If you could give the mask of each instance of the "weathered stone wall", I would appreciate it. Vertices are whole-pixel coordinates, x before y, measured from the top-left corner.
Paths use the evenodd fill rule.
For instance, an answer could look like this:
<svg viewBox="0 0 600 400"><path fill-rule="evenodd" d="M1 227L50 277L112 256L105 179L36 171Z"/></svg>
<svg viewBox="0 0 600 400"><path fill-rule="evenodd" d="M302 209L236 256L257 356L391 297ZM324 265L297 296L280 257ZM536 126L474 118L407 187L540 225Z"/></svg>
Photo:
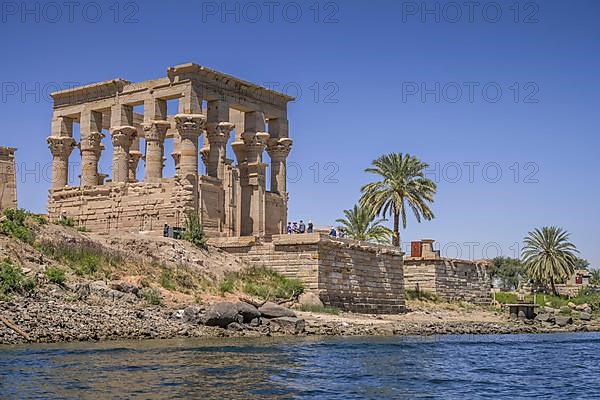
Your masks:
<svg viewBox="0 0 600 400"><path fill-rule="evenodd" d="M194 198L193 187L185 184L177 179L166 179L158 183L146 183L142 182L125 184L111 183L106 185L90 188L68 187L52 191L49 201L48 211L51 221L66 216L79 221L79 225L97 232L111 232L118 231L129 232L152 231L162 231L163 225L167 223L172 226L183 226L185 219L185 213L189 210L194 209Z"/></svg>
<svg viewBox="0 0 600 400"><path fill-rule="evenodd" d="M0 210L8 208L17 208L16 176L16 172L14 156L15 148L4 147L0 146Z"/></svg>
<svg viewBox="0 0 600 400"><path fill-rule="evenodd" d="M476 262L465 260L454 260L442 258L418 258L410 257L404 260L404 277L406 289L426 291L437 295L446 300L461 300L481 304L486 304L490 302L490 279L486 271L486 267Z"/></svg>
<svg viewBox="0 0 600 400"><path fill-rule="evenodd" d="M252 266L264 266L275 270L290 278L298 278L304 282L308 290L318 293L324 304L355 312L366 313L399 313L405 311L402 253L392 248L356 242L351 240L333 239L325 235L316 233L300 235L274 235L271 242L259 242L252 238L230 238L213 240L212 243L237 256Z"/></svg>

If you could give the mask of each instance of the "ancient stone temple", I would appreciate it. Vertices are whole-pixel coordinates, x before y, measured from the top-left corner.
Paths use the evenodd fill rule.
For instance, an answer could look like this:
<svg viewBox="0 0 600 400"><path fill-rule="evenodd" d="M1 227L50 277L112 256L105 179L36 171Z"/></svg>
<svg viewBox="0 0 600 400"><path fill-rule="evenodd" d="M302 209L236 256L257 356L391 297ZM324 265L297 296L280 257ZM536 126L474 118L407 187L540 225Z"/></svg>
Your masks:
<svg viewBox="0 0 600 400"><path fill-rule="evenodd" d="M258 236L265 237L285 232L287 217L286 162L292 143L288 133L287 104L294 98L195 64L185 64L167 68L167 77L136 83L117 79L53 93L54 105L51 136L47 139L52 157L52 185L49 198L48 211L51 219L67 216L79 221L80 225L98 232L160 232L165 224L183 226L186 213L197 211L207 232L212 237ZM100 172L98 165L108 140L112 146L112 169L110 177ZM81 162L79 185L71 184L69 159L74 151L80 152ZM174 176L165 177L165 157L172 157ZM177 101L177 112L169 115L169 101ZM167 141L173 149L172 154L165 154ZM236 158L228 159L228 147ZM265 162L265 152L269 155L270 163ZM143 174L138 174L139 166L143 166Z"/></svg>
<svg viewBox="0 0 600 400"><path fill-rule="evenodd" d="M0 146L0 210L17 207L16 175L14 154L16 150L15 148Z"/></svg>

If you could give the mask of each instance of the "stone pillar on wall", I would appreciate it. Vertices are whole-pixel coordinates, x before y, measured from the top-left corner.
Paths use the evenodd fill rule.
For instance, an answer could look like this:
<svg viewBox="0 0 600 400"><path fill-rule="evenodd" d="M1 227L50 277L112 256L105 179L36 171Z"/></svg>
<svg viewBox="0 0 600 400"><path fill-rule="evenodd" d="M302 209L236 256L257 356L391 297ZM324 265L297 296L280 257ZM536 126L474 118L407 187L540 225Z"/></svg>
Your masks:
<svg viewBox="0 0 600 400"><path fill-rule="evenodd" d="M59 189L68 185L68 180L69 158L73 150L76 146L75 140L71 137L53 137L51 136L46 139L53 157L52 164L52 189Z"/></svg>
<svg viewBox="0 0 600 400"><path fill-rule="evenodd" d="M179 171L178 176L193 186L197 186L198 172L198 156L199 152L198 145L198 140L203 131L206 120L205 116L201 114L178 114L175 116L176 126L180 138L179 149L180 156L179 165Z"/></svg>
<svg viewBox="0 0 600 400"><path fill-rule="evenodd" d="M273 119L269 121L269 134L270 136L267 147L267 151L271 159L271 192L277 193L283 196L287 196L287 158L289 155L293 141L288 136L288 123L286 119Z"/></svg>
<svg viewBox="0 0 600 400"><path fill-rule="evenodd" d="M129 181L131 172L130 159L130 150L134 140L137 138L137 131L133 124L133 107L128 105L116 104L111 107L111 115L110 130L113 147L112 182L125 183Z"/></svg>
<svg viewBox="0 0 600 400"><path fill-rule="evenodd" d="M164 144L167 132L170 127L170 123L168 121L160 120L155 120L150 122L146 122L142 124L145 134L146 147L145 162L145 182L156 182L163 178L164 158Z"/></svg>
<svg viewBox="0 0 600 400"><path fill-rule="evenodd" d="M287 196L287 189L286 185L287 173L286 174L287 166L287 158L291 150L292 140L288 138L281 138L279 139L270 139L268 143L267 151L271 159L271 191L285 197Z"/></svg>
<svg viewBox="0 0 600 400"><path fill-rule="evenodd" d="M265 130L265 123L264 114L259 111L245 113L245 130L232 146L237 157L240 171L241 200L240 209L240 235L245 236L263 236L265 232L265 198L266 184L265 180L266 166L262 161L262 154L265 149L269 135Z"/></svg>
<svg viewBox="0 0 600 400"><path fill-rule="evenodd" d="M130 155L129 162L129 173L128 182L138 182L137 175L137 170L139 163L140 159L142 158L142 154L140 150L140 144L139 135L136 129L136 133L133 138L132 143L129 154Z"/></svg>
<svg viewBox="0 0 600 400"><path fill-rule="evenodd" d="M102 129L102 113L91 110L85 110L81 113L80 122L80 146L82 169L80 187L90 187L97 186L99 181L98 167L98 163L103 149L102 140L105 136L101 133Z"/></svg>
<svg viewBox="0 0 600 400"><path fill-rule="evenodd" d="M129 181L130 171L130 147L137 133L136 129L132 126L122 126L110 128L113 147L112 179L115 183L125 183Z"/></svg>
<svg viewBox="0 0 600 400"><path fill-rule="evenodd" d="M207 168L207 175L223 181L225 176L226 154L226 147L230 137L230 134L235 125L229 122L229 105L223 101L217 100L208 102L207 117L207 138L208 150L206 166Z"/></svg>

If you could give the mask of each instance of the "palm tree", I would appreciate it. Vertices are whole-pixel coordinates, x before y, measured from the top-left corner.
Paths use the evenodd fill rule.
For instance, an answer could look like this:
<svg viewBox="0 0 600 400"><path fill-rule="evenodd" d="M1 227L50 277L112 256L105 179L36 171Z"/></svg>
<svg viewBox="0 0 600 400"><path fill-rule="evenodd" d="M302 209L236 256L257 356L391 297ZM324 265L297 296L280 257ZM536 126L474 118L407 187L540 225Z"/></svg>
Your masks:
<svg viewBox="0 0 600 400"><path fill-rule="evenodd" d="M542 282L549 282L553 293L559 295L554 284L558 281L568 279L573 275L578 252L574 244L569 241L569 233L562 228L554 227L542 227L528 233L528 236L524 240L524 247L522 251L523 261L528 272L531 277Z"/></svg>
<svg viewBox="0 0 600 400"><path fill-rule="evenodd" d="M336 220L347 233L350 238L363 241L375 241L379 243L389 243L393 232L385 226L380 225L387 220L383 219L375 220L375 215L372 210L366 207L360 207L356 205L352 209L343 211L345 215L345 219L338 219Z"/></svg>
<svg viewBox="0 0 600 400"><path fill-rule="evenodd" d="M600 271L599 269L595 269L591 271L590 283L594 285L600 285Z"/></svg>
<svg viewBox="0 0 600 400"><path fill-rule="evenodd" d="M421 219L430 220L435 217L428 204L433 202L437 188L435 183L430 179L426 177L424 171L428 168L427 164L408 154L392 153L381 157L373 161L371 168L366 168L366 172L375 174L381 177L380 181L370 183L362 187L362 195L360 203L362 206L369 205L374 210L376 214L384 216L393 215L393 245L400 246L399 226L401 217L403 229L407 224L407 208L411 209L419 223Z"/></svg>

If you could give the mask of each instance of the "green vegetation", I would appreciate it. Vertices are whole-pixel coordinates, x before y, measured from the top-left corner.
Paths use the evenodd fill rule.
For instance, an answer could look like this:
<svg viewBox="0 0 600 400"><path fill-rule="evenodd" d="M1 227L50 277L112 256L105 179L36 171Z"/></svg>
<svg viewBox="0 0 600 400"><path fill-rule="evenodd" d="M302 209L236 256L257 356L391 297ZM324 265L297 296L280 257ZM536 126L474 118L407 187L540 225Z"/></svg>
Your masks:
<svg viewBox="0 0 600 400"><path fill-rule="evenodd" d="M45 271L45 275L49 282L59 285L63 285L66 280L66 276L65 271L59 268L55 267L50 267Z"/></svg>
<svg viewBox="0 0 600 400"><path fill-rule="evenodd" d="M176 286L174 282L173 281L173 275L172 273L169 269L163 268L161 272L160 278L159 282L162 287L168 290L172 291L176 290Z"/></svg>
<svg viewBox="0 0 600 400"><path fill-rule="evenodd" d="M115 253L107 252L102 246L86 242L82 242L73 244L69 243L57 243L45 241L37 244L37 248L44 254L70 267L77 275L84 276L95 276L105 268L118 266L123 263L121 256Z"/></svg>
<svg viewBox="0 0 600 400"><path fill-rule="evenodd" d="M287 278L280 274L270 269L263 267L255 267L241 272L228 274L219 284L219 291L221 295L238 290L250 295L265 299L289 299L296 298L304 292L304 285L300 280Z"/></svg>
<svg viewBox="0 0 600 400"><path fill-rule="evenodd" d="M207 240L198 212L191 212L186 215L185 227L185 231L182 236L184 240L188 241L197 247L202 249L206 249L206 244Z"/></svg>
<svg viewBox="0 0 600 400"><path fill-rule="evenodd" d="M550 283L553 294L559 295L554 283L570 278L574 273L577 251L575 245L569 242L569 233L562 228L554 227L537 228L528 234L524 241L524 246L522 254L527 272L530 277L544 283Z"/></svg>
<svg viewBox="0 0 600 400"><path fill-rule="evenodd" d="M0 263L0 297L5 297L13 293L18 293L22 294L33 290L36 285L36 281L34 279L28 278L23 274L20 267L12 263L9 259L6 259Z"/></svg>
<svg viewBox="0 0 600 400"><path fill-rule="evenodd" d="M590 266L590 264L588 260L581 258L577 257L574 263L574 268L577 269L588 270Z"/></svg>
<svg viewBox="0 0 600 400"><path fill-rule="evenodd" d="M393 233L390 229L381 224L388 220L384 219L375 220L376 216L370 208L366 207L360 207L356 205L351 210L344 210L345 218L336 220L347 233L349 237L356 240L367 241L372 240L381 243L389 243Z"/></svg>
<svg viewBox="0 0 600 400"><path fill-rule="evenodd" d="M142 291L142 296L146 302L152 305L161 305L163 301L162 297L159 290L155 288L147 288Z"/></svg>
<svg viewBox="0 0 600 400"><path fill-rule="evenodd" d="M306 305L302 305L297 309L300 311L316 313L323 314L339 315L341 311L337 308L328 306L326 306Z"/></svg>
<svg viewBox="0 0 600 400"><path fill-rule="evenodd" d="M367 206L372 207L376 215L380 215L385 218L388 214L393 216L393 235L392 244L400 247L400 217L404 230L407 225L407 209L411 210L419 223L421 219L430 220L435 217L428 204L433 202L437 188L435 183L424 175L429 165L408 154L394 153L385 155L373 161L373 167L364 171L378 175L382 180L370 183L362 187L362 196L360 202L361 206Z"/></svg>
<svg viewBox="0 0 600 400"><path fill-rule="evenodd" d="M497 257L493 259L492 258L488 273L493 282L497 280L500 284L500 288L506 290L515 290L519 287L519 283L526 278L526 271L519 259L507 257Z"/></svg>
<svg viewBox="0 0 600 400"><path fill-rule="evenodd" d="M577 305L587 304L591 307L593 311L600 311L600 292L595 292L587 288L583 288L577 296L569 298L563 296L559 296L548 294L537 294L535 297L535 303L541 306L545 306L549 304L549 307L557 309L568 306L569 301L570 302ZM495 294L496 301L502 304L514 304L518 302L518 296L516 293L500 292ZM534 303L534 295L525 295L525 302L530 303Z"/></svg>
<svg viewBox="0 0 600 400"><path fill-rule="evenodd" d="M600 285L600 271L599 269L595 269L590 272L591 276L590 279L590 283L594 285Z"/></svg>
<svg viewBox="0 0 600 400"><path fill-rule="evenodd" d="M74 228L77 224L77 223L73 218L69 217L62 217L55 221L54 220L54 224L61 226Z"/></svg>
<svg viewBox="0 0 600 400"><path fill-rule="evenodd" d="M406 299L409 300L422 300L435 302L439 302L439 299L437 295L426 291L419 290L419 291L407 289L405 292Z"/></svg>
<svg viewBox="0 0 600 400"><path fill-rule="evenodd" d="M27 224L27 218L33 214L21 209L5 209L2 214L3 217L0 223L0 232L6 235L27 243L33 243L34 239L34 236Z"/></svg>

